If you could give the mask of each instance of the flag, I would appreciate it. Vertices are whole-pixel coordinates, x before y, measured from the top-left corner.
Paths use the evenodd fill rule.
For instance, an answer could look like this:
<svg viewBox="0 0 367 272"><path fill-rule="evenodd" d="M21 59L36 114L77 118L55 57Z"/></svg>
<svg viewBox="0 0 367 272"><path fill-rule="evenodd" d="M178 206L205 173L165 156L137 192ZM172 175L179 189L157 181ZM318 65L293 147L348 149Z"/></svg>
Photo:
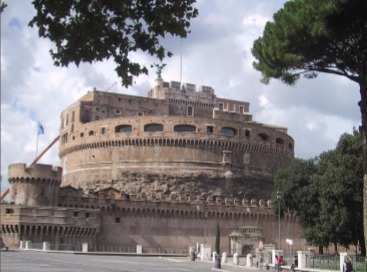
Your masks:
<svg viewBox="0 0 367 272"><path fill-rule="evenodd" d="M40 122L38 122L38 135L44 134L44 128Z"/></svg>

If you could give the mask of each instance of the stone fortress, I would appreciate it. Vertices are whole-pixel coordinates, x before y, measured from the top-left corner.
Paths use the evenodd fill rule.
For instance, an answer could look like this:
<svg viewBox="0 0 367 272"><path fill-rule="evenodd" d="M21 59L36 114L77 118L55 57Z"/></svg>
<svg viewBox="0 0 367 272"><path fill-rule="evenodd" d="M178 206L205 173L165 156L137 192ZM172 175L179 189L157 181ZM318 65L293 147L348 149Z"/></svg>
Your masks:
<svg viewBox="0 0 367 272"><path fill-rule="evenodd" d="M243 254L253 252L260 240L278 247L286 248L285 237L294 240L294 248L304 248L305 244L296 216L288 213L280 222L284 239L279 242L277 233L278 223L269 199L273 189L274 175L278 169L288 166L294 157L294 141L287 133L286 128L254 122L249 111L249 103L217 97L211 87L203 86L199 88L192 84L181 84L177 82L164 82L159 75L154 88L148 92L148 97L142 97L92 90L61 113L60 140L60 156L62 168L39 164L13 164L9 166L10 205L1 205L1 235L4 243L14 247L27 240L37 243L47 241L56 249L62 249L64 245L72 244L80 249L82 243L88 243L89 249L95 251L135 251L137 245L142 246L144 252L186 253L189 247L201 242L214 246L217 222L221 225L221 251Z"/></svg>

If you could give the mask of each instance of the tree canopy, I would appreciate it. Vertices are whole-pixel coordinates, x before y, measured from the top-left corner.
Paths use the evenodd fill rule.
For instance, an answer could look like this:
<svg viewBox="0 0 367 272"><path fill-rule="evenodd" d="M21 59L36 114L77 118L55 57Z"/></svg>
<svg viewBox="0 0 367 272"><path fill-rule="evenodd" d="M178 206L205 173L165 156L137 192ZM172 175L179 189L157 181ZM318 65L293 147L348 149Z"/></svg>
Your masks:
<svg viewBox="0 0 367 272"><path fill-rule="evenodd" d="M362 188L363 189L362 153L360 135L356 130L353 135L347 134L342 135L335 150L330 150L321 154L316 158L307 160L295 159L289 168L281 170L276 174L275 183L276 190L282 194L282 203L283 212L288 210L296 212L298 217L306 239L309 244L318 245L322 252L322 247L332 244L336 247L338 244L348 248L352 244L361 246L363 255L365 252L365 247L363 231ZM277 201L275 192L273 196L274 201Z"/></svg>
<svg viewBox="0 0 367 272"><path fill-rule="evenodd" d="M367 27L366 22L367 2L363 0L327 0L323 1L313 0L294 0L286 3L283 8L274 14L274 22L267 22L262 36L254 42L252 53L257 60L254 64L254 68L262 72L263 82L267 83L272 78L278 79L287 84L293 84L303 75L308 78L315 78L318 72L330 73L344 76L358 83L365 78L367 70Z"/></svg>
<svg viewBox="0 0 367 272"><path fill-rule="evenodd" d="M101 61L111 58L115 61L117 74L122 80L123 85L127 86L132 85L134 76L148 73L147 67L131 60L131 53L137 51L146 52L160 60L167 56L171 56L172 52L167 52L160 41L168 34L185 38L189 32L190 20L198 15L197 9L193 7L195 0L153 0L149 1L127 0L102 1L88 0L84 1L70 0L61 1L47 0L33 0L33 4L37 12L36 16L30 21L29 25L38 27L40 37L47 38L54 43L56 48L49 50L56 66L67 66L71 63L78 65L82 62L91 62Z"/></svg>
<svg viewBox="0 0 367 272"><path fill-rule="evenodd" d="M285 3L284 7L274 14L273 21L267 23L262 36L253 43L252 53L257 60L253 63L254 68L262 73L262 83L268 83L271 78L280 79L283 83L291 85L296 83L302 75L308 78L315 78L319 72L343 76L357 83L359 87L361 99L358 104L360 108L362 123L360 127L363 156L363 179L364 189L360 192L363 197L363 214L365 243L367 243L367 45L367 0L293 0Z"/></svg>

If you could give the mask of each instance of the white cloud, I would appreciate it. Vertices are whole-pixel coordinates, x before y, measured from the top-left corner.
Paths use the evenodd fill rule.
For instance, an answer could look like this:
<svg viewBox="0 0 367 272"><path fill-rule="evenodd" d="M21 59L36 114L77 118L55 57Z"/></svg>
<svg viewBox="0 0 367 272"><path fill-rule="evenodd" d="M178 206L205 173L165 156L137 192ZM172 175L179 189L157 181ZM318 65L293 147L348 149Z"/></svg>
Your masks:
<svg viewBox="0 0 367 272"><path fill-rule="evenodd" d="M261 28L263 28L265 25L270 19L261 15L257 14L253 14L255 15L246 16L243 20L243 25L248 26L255 26Z"/></svg>

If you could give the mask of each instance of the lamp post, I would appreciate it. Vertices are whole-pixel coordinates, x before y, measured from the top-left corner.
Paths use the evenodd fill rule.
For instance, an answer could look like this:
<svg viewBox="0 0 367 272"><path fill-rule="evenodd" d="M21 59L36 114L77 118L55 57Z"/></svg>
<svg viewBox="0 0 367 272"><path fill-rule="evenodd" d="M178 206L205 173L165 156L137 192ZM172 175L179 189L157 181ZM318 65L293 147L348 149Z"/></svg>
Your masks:
<svg viewBox="0 0 367 272"><path fill-rule="evenodd" d="M280 223L280 205L281 195L279 191L278 190L276 196L278 203L278 225L279 243L278 248L280 251L281 247L281 238Z"/></svg>
<svg viewBox="0 0 367 272"><path fill-rule="evenodd" d="M206 224L207 216L208 216L207 212L204 212L205 225L204 226L204 244L206 244Z"/></svg>

